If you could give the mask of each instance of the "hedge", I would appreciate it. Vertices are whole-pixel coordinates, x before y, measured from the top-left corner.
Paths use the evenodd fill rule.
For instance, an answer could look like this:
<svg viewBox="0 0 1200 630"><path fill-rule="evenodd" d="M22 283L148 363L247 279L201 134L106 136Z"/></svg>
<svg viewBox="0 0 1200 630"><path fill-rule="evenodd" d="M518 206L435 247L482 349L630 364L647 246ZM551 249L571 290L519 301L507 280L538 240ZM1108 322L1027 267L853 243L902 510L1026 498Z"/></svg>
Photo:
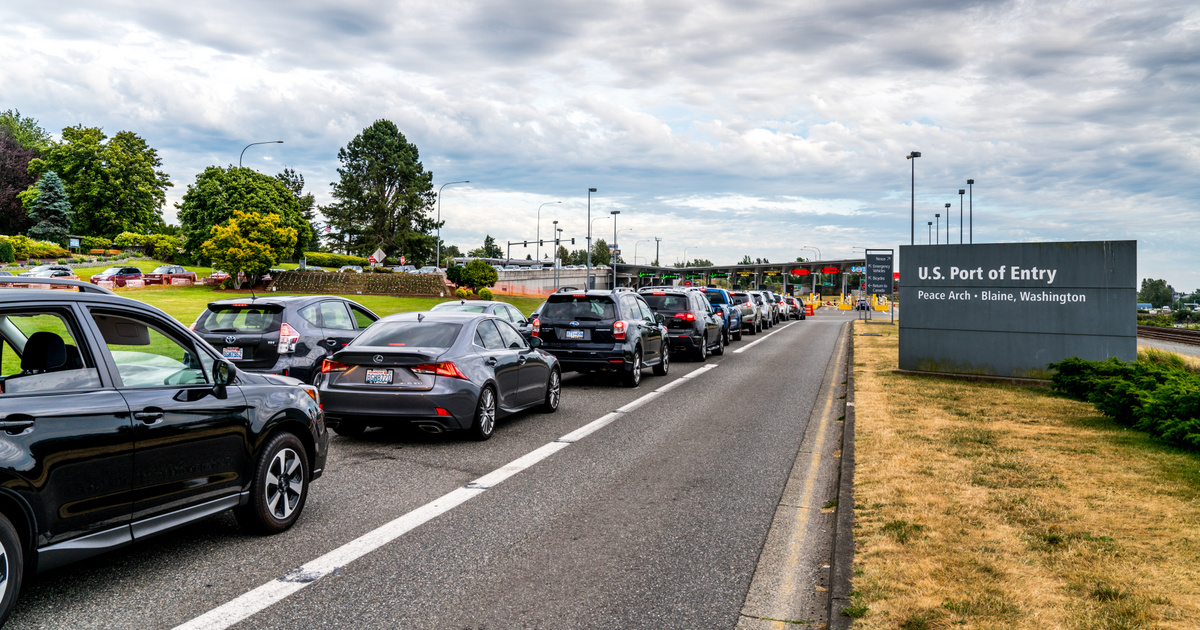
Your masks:
<svg viewBox="0 0 1200 630"><path fill-rule="evenodd" d="M318 272L284 271L273 281L273 290L282 292L348 294L352 295L356 293L392 295L443 295L448 291L440 274L374 273L340 273Z"/></svg>
<svg viewBox="0 0 1200 630"><path fill-rule="evenodd" d="M1053 389L1072 398L1090 402L1100 411L1122 425L1145 431L1172 444L1194 450L1200 450L1200 374L1193 373L1177 356L1159 352L1150 352L1136 362L1124 363L1114 358L1102 361L1089 361L1073 357L1049 365L1055 372L1051 378Z"/></svg>
<svg viewBox="0 0 1200 630"><path fill-rule="evenodd" d="M22 235L0 236L0 241L7 242L12 246L15 260L19 261L33 258L38 259L54 259L72 256L71 252L63 248L59 244L51 242L34 240Z"/></svg>
<svg viewBox="0 0 1200 630"><path fill-rule="evenodd" d="M162 261L173 262L182 253L182 242L177 237L161 234L140 234L129 232L123 232L113 239L113 245L121 248L140 247L146 255Z"/></svg>
<svg viewBox="0 0 1200 630"><path fill-rule="evenodd" d="M370 264L366 258L320 252L304 252L306 264L321 267L328 267L339 268L343 266L366 266Z"/></svg>

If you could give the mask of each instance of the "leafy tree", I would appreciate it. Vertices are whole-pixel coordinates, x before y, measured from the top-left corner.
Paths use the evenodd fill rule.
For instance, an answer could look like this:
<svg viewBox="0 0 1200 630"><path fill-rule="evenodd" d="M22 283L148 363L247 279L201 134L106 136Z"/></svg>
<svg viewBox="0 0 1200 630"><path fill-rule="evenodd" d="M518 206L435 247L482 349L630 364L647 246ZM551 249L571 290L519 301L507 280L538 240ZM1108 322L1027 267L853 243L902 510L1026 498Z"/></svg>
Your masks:
<svg viewBox="0 0 1200 630"><path fill-rule="evenodd" d="M25 146L5 128L0 127L0 234L15 234L22 233L32 225L26 209L18 195L36 184L38 180L37 176L28 172L28 165L38 154L37 150Z"/></svg>
<svg viewBox="0 0 1200 630"><path fill-rule="evenodd" d="M24 148L40 153L45 152L50 146L52 141L49 134L41 127L36 120L28 117L22 117L17 110L10 109L0 113L0 135L6 134L13 139Z"/></svg>
<svg viewBox="0 0 1200 630"><path fill-rule="evenodd" d="M456 283L460 286L465 286L475 290L486 286L491 287L498 281L498 273L492 265L483 260L476 259L471 261L461 268Z"/></svg>
<svg viewBox="0 0 1200 630"><path fill-rule="evenodd" d="M1174 289L1163 279L1151 279L1147 278L1142 280L1141 289L1137 295L1138 302L1149 302L1156 308L1171 304L1173 300Z"/></svg>
<svg viewBox="0 0 1200 630"><path fill-rule="evenodd" d="M557 255L561 265L572 264L570 263L571 255L565 246L559 245Z"/></svg>
<svg viewBox="0 0 1200 630"><path fill-rule="evenodd" d="M307 238L298 239L297 251L292 255L297 258L303 255L303 245L300 245L301 241L305 244L314 244L319 242L319 231L317 223L315 198L312 193L304 193L305 181L303 175L290 168L286 168L276 176L295 197L300 208L301 214L308 225L306 230Z"/></svg>
<svg viewBox="0 0 1200 630"><path fill-rule="evenodd" d="M808 262L806 261L808 260L803 257L797 257L795 260L795 262Z"/></svg>
<svg viewBox="0 0 1200 630"><path fill-rule="evenodd" d="M736 264L743 265L748 265L753 264L753 262L750 256L748 255L744 255L743 259Z"/></svg>
<svg viewBox="0 0 1200 630"><path fill-rule="evenodd" d="M394 123L381 119L365 129L337 154L342 166L338 171L340 180L332 184L334 203L321 209L336 230L346 234L348 251L366 255L381 247L389 257L398 258L401 254L415 260L433 259L437 238L430 233L440 225L430 216L436 196L432 188L432 173L426 171L420 161L417 147L406 140Z"/></svg>
<svg viewBox="0 0 1200 630"><path fill-rule="evenodd" d="M489 235L486 234L483 246L469 251L467 255L472 257L489 258L502 258L504 255L504 251L500 246L495 243L495 239Z"/></svg>
<svg viewBox="0 0 1200 630"><path fill-rule="evenodd" d="M455 258L464 256L463 255L460 249L455 245L446 245L443 243L441 250L441 257L443 261L448 261Z"/></svg>
<svg viewBox="0 0 1200 630"><path fill-rule="evenodd" d="M311 233L300 204L293 192L278 178L263 174L249 168L210 166L197 176L177 205L184 250L191 256L201 255L202 244L210 237L210 227L225 223L238 211L253 213L279 215L282 225L294 229L297 237L292 251L282 254L283 258L294 257L308 245Z"/></svg>
<svg viewBox="0 0 1200 630"><path fill-rule="evenodd" d="M34 226L27 231L31 238L64 244L72 218L72 211L61 179L52 171L43 173L35 187L37 194L32 200L28 211Z"/></svg>
<svg viewBox="0 0 1200 630"><path fill-rule="evenodd" d="M587 263L587 251L584 249L578 249L570 252L568 256L569 262L565 264L577 265L582 265Z"/></svg>
<svg viewBox="0 0 1200 630"><path fill-rule="evenodd" d="M289 256L294 252L297 240L297 229L286 225L280 214L234 211L232 217L223 224L211 226L210 238L202 244L202 252L214 265L231 273L242 272L254 279L263 274L277 263L281 258Z"/></svg>
<svg viewBox="0 0 1200 630"><path fill-rule="evenodd" d="M610 251L605 240L599 237L594 243L592 249L592 259L591 261L593 266L606 265L610 263Z"/></svg>
<svg viewBox="0 0 1200 630"><path fill-rule="evenodd" d="M29 171L38 175L52 170L62 178L68 197L75 211L73 230L86 235L110 237L125 231L148 233L163 224L161 210L165 200L165 188L172 186L167 174L156 169L162 165L158 153L134 132L119 131L110 141L100 129L77 126L63 129L63 142L51 144L42 157L30 161Z"/></svg>

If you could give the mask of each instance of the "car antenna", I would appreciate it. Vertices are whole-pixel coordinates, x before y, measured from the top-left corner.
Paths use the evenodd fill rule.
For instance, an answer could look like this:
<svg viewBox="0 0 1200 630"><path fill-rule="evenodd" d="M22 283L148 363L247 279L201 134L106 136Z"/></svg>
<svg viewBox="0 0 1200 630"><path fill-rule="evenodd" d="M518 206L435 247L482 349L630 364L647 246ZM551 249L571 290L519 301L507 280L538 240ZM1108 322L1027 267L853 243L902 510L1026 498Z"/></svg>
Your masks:
<svg viewBox="0 0 1200 630"><path fill-rule="evenodd" d="M253 288L254 284L253 279L250 284L250 290L252 297L252 301L256 301L256 296Z"/></svg>
<svg viewBox="0 0 1200 630"><path fill-rule="evenodd" d="M418 313L418 323L423 322L424 316L424 314L422 313Z"/></svg>

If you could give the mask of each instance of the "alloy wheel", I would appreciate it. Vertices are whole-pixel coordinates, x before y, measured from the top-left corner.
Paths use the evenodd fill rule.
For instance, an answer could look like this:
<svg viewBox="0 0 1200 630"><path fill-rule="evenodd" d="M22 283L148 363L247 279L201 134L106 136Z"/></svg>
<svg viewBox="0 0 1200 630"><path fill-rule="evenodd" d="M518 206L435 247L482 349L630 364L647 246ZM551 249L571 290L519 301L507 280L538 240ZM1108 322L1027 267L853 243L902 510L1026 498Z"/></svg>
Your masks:
<svg viewBox="0 0 1200 630"><path fill-rule="evenodd" d="M296 509L302 497L304 478L303 462L298 454L290 448L283 448L274 456L268 468L264 490L267 508L274 517L281 520L287 519Z"/></svg>

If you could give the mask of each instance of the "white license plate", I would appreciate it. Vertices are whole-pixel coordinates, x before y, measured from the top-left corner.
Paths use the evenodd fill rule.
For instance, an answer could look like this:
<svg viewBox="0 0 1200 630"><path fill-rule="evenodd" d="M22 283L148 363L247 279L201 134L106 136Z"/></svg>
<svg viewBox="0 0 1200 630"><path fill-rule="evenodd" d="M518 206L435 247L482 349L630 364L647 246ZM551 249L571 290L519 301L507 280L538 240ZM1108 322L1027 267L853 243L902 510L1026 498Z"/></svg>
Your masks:
<svg viewBox="0 0 1200 630"><path fill-rule="evenodd" d="M584 339L584 330L570 329L565 331L565 339Z"/></svg>
<svg viewBox="0 0 1200 630"><path fill-rule="evenodd" d="M222 352L223 358L231 360L241 360L243 357L243 347L225 347Z"/></svg>
<svg viewBox="0 0 1200 630"><path fill-rule="evenodd" d="M368 384L391 384L393 380L393 370L389 369L369 369L366 371L365 382Z"/></svg>

